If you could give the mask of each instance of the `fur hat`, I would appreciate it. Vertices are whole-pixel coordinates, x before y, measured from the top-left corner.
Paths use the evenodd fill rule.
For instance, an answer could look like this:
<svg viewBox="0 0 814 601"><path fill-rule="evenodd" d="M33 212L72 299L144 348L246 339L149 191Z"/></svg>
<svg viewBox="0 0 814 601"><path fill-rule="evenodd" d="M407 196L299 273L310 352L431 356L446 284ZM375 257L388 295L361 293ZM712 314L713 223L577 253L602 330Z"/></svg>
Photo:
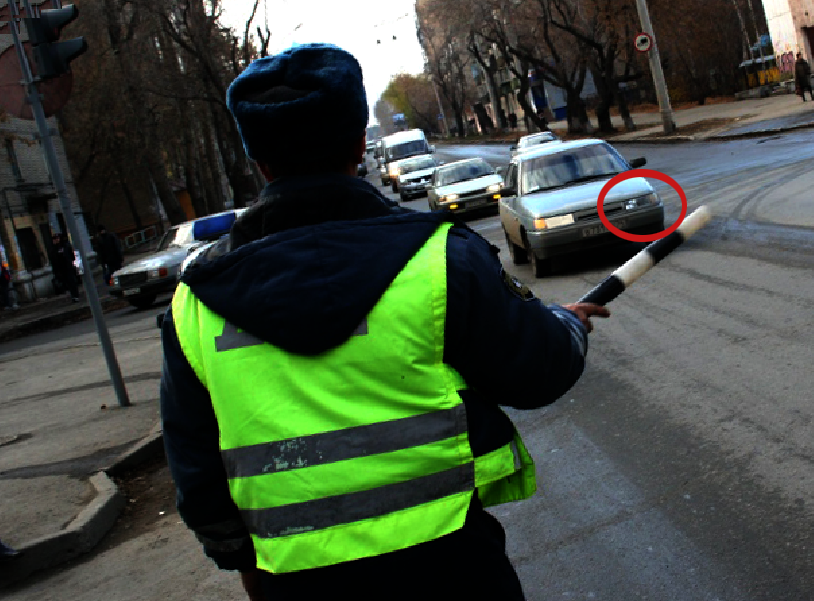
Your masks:
<svg viewBox="0 0 814 601"><path fill-rule="evenodd" d="M368 107L361 67L352 55L336 46L328 44L306 44L293 47L277 55L258 59L251 63L229 86L226 97L227 105L235 119L247 154L252 160L260 160L283 151L299 150L300 141L311 141L316 137L340 143L357 139L364 135L368 120Z"/></svg>

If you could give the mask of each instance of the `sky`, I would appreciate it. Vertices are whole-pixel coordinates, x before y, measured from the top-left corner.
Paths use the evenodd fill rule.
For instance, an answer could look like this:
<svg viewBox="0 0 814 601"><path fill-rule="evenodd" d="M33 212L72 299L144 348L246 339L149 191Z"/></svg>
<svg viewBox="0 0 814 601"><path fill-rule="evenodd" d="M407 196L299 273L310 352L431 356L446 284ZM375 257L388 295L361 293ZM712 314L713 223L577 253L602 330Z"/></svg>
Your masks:
<svg viewBox="0 0 814 601"><path fill-rule="evenodd" d="M282 51L294 44L315 42L332 43L352 53L361 64L370 110L370 124L374 123L373 107L387 86L392 76L402 72L417 74L423 70L424 62L422 51L416 37L414 0L261 0L252 29L258 24L265 30L266 8L269 28L272 34L269 50L270 54ZM234 28L241 36L255 0L229 0L223 4L222 24Z"/></svg>

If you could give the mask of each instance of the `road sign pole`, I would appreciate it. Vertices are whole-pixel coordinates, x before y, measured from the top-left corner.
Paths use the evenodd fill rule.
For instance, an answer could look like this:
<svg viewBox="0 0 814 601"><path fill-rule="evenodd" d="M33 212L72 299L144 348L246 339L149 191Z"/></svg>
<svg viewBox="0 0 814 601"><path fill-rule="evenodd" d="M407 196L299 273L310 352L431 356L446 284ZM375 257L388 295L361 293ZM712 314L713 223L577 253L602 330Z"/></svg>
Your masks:
<svg viewBox="0 0 814 601"><path fill-rule="evenodd" d="M83 267L83 282L102 348L119 405L123 407L131 406L109 333L105 323L92 272L84 250L61 169L38 91L20 38L18 21L19 15L15 0L10 0L11 13L10 28L20 64L25 88L40 135L40 142L44 152L47 166L52 182L57 192L61 209L71 236L77 245ZM22 0L29 17L34 17L28 0Z"/></svg>
<svg viewBox="0 0 814 601"><path fill-rule="evenodd" d="M652 41L652 46L648 52L651 70L654 81L656 93L660 107L663 122L664 132L668 134L674 132L676 128L674 120L667 87L662 68L658 46L653 29L646 3L646 0L637 0L637 7L643 31L649 35Z"/></svg>

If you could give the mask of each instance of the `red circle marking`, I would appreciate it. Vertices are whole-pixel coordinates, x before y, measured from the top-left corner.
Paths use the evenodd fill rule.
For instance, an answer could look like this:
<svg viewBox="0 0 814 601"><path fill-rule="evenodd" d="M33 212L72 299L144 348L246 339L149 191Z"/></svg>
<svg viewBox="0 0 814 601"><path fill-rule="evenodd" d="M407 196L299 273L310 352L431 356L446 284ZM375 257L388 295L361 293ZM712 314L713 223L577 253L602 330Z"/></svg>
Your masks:
<svg viewBox="0 0 814 601"><path fill-rule="evenodd" d="M665 174L655 170L647 169L634 169L616 175L604 185L599 194L597 206L600 220L610 232L623 239L635 242L651 242L663 238L677 230L686 216L688 208L687 198L685 192L675 180ZM625 232L611 224L604 212L603 202L610 190L616 185L627 180L641 177L655 179L667 183L677 191L682 203L682 209L678 219L668 228L660 233L639 235Z"/></svg>

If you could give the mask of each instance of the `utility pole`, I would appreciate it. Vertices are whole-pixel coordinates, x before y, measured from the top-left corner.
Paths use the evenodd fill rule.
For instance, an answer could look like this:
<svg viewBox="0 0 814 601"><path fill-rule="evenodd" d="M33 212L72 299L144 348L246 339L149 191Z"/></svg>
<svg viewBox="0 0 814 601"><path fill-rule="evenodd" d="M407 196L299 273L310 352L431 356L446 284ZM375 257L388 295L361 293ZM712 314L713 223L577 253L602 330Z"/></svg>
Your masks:
<svg viewBox="0 0 814 601"><path fill-rule="evenodd" d="M439 114L443 123L444 133L445 137L449 137L449 130L442 104L438 93L436 84L434 80L431 75L431 80L435 96L438 104L439 110Z"/></svg>
<svg viewBox="0 0 814 601"><path fill-rule="evenodd" d="M667 87L662 68L658 46L653 29L646 3L646 0L636 0L639 15L643 31L649 35L652 42L652 46L648 53L652 73L663 122L664 132L668 134L674 132L676 128L674 120Z"/></svg>
<svg viewBox="0 0 814 601"><path fill-rule="evenodd" d="M19 13L16 0L8 0L11 11L10 27L23 78L23 83L39 132L41 145L44 151L47 168L53 184L56 189L63 215L71 237L77 242L81 240L79 230L75 220L71 203L41 101L41 96L37 87L21 41L19 29ZM116 395L120 406L127 407L130 403L121 373L104 319L92 272L82 244L78 242L77 247L83 266L83 283ZM52 63L50 66L57 69L67 68L67 64L75 54L78 45L75 39L67 42L60 42L67 51L63 56L65 64ZM28 0L22 0L27 16L31 21L35 18ZM59 50L55 49L52 55L60 59Z"/></svg>

